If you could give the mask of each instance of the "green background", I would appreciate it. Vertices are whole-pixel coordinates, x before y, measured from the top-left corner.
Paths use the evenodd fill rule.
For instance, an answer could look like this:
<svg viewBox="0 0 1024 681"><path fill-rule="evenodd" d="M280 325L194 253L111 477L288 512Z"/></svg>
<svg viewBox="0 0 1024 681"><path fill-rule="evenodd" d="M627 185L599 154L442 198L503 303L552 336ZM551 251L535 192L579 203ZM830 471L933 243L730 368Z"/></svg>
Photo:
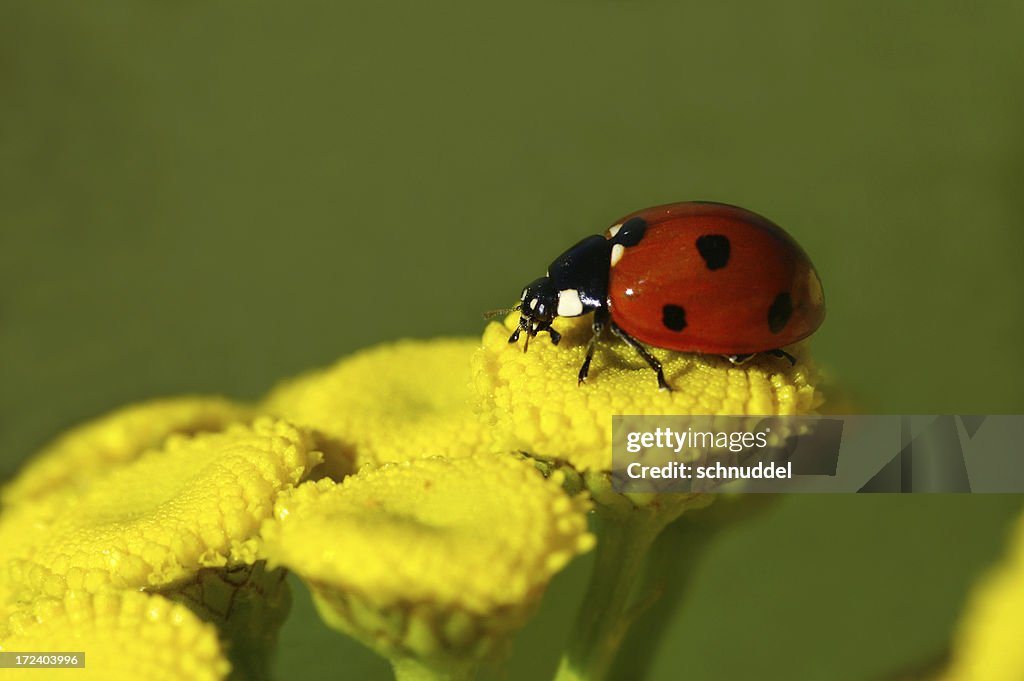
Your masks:
<svg viewBox="0 0 1024 681"><path fill-rule="evenodd" d="M190 391L255 398L280 379L368 345L396 338L477 334L482 310L506 305L565 247L640 206L697 198L741 203L787 227L813 257L826 288L830 316L814 340L816 357L866 411L884 413L1008 413L1024 411L1024 235L1024 62L1020 58L1024 5L1019 2L570 2L153 2L59 3L5 0L0 10L0 480L59 430L132 400ZM968 583L995 554L1019 498L793 498L709 540L682 613L663 629L653 679L867 679L936 653L948 633ZM383 663L321 627L300 590L279 659L282 678L386 679ZM556 580L541 613L517 642L511 679L543 678L551 667L589 566L583 559Z"/></svg>

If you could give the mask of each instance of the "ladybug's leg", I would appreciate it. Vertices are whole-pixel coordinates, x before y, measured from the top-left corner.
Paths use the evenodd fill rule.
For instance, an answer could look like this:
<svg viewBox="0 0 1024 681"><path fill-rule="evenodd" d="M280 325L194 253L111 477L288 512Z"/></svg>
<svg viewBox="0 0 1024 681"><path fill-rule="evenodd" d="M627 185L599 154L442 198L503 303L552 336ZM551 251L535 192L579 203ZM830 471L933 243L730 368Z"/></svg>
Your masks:
<svg viewBox="0 0 1024 681"><path fill-rule="evenodd" d="M593 334L588 344L586 356L578 375L578 384L582 384L586 380L593 355L597 344L606 324L607 324L609 317L607 310L602 308L595 310L592 324Z"/></svg>
<svg viewBox="0 0 1024 681"><path fill-rule="evenodd" d="M725 358L734 365L743 365L758 353L749 353L751 354L733 355L725 355ZM763 353L779 358L787 359L791 365L796 365L796 358L790 354L780 349L767 350Z"/></svg>
<svg viewBox="0 0 1024 681"><path fill-rule="evenodd" d="M511 335L508 340L509 343L515 343L519 340L521 332L525 331L527 335L525 345L528 346L530 332L530 328L526 316L521 316L517 327ZM525 346L524 351L525 353Z"/></svg>
<svg viewBox="0 0 1024 681"><path fill-rule="evenodd" d="M528 332L529 337L538 335L542 332L547 332L553 345L557 345L561 339L561 334L552 328L550 322L546 322L542 323L538 323L535 328Z"/></svg>
<svg viewBox="0 0 1024 681"><path fill-rule="evenodd" d="M557 345L561 339L561 334L552 328L549 323L537 324L534 328L521 323L519 328L514 331L508 340L509 343L514 343L518 341L522 331L526 331L523 349L524 353L528 351L529 342L531 338L544 331L548 332L551 340L552 344Z"/></svg>
<svg viewBox="0 0 1024 681"><path fill-rule="evenodd" d="M610 321L610 326L612 333L631 347L637 352L656 373L659 387L660 390L672 391L672 389L665 379L662 366L660 362L639 342L614 323Z"/></svg>
<svg viewBox="0 0 1024 681"><path fill-rule="evenodd" d="M795 366L796 362L796 358L783 350L779 349L768 350L766 353L778 358L785 358L790 362L791 366Z"/></svg>
<svg viewBox="0 0 1024 681"><path fill-rule="evenodd" d="M749 354L729 355L725 355L725 357L729 362L735 366L738 366L743 364L750 360L757 353L747 353Z"/></svg>

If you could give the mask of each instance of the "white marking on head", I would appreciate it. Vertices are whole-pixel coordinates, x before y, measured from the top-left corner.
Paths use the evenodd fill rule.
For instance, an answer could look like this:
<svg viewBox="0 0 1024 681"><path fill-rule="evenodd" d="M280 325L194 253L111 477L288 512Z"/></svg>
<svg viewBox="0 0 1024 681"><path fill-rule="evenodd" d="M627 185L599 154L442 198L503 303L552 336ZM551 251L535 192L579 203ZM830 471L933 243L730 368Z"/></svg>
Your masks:
<svg viewBox="0 0 1024 681"><path fill-rule="evenodd" d="M621 258L623 254L625 249L622 244L615 244L612 249L610 262L612 267L613 267L618 263Z"/></svg>
<svg viewBox="0 0 1024 681"><path fill-rule="evenodd" d="M521 301L525 301L528 291L526 288L524 288L521 295Z"/></svg>
<svg viewBox="0 0 1024 681"><path fill-rule="evenodd" d="M573 317L583 314L583 304L577 289L566 289L559 292L557 312L557 316L568 317Z"/></svg>
<svg viewBox="0 0 1024 681"><path fill-rule="evenodd" d="M622 227L622 223L617 223L619 224L614 225L609 229L609 233L610 237L614 238Z"/></svg>
<svg viewBox="0 0 1024 681"><path fill-rule="evenodd" d="M539 302L538 298L534 298L530 301L529 305L530 309L536 309L537 306Z"/></svg>

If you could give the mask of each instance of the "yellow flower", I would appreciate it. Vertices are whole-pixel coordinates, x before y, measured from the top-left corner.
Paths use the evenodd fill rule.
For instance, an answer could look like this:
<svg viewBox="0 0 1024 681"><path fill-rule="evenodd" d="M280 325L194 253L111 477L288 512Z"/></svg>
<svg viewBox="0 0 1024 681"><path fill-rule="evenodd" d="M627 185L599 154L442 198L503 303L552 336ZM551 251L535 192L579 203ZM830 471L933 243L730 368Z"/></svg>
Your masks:
<svg viewBox="0 0 1024 681"><path fill-rule="evenodd" d="M358 467L368 463L378 464L436 455L458 457L479 449L478 445L489 437L487 431L475 413L470 371L470 358L479 344L475 339L443 339L428 341L404 341L375 347L342 360L333 366L285 383L269 395L263 406L270 412L318 432L327 461L328 474L339 480L349 469L354 458Z"/></svg>
<svg viewBox="0 0 1024 681"><path fill-rule="evenodd" d="M366 469L339 484L327 479L302 485L279 498L274 519L264 524L263 531L269 561L290 567L312 586L322 613L329 622L392 659L411 658L440 666L493 653L507 633L520 626L533 610L552 575L577 554L590 549L595 539L587 531L585 499L565 495L558 475L545 480L530 463L518 457L485 455L451 460L438 457Z"/></svg>
<svg viewBox="0 0 1024 681"><path fill-rule="evenodd" d="M252 419L252 409L218 397L180 397L146 402L124 408L72 429L39 452L28 462L18 477L0 491L0 501L4 507L39 498L54 491L66 488L84 489L98 476L105 474L110 469L133 460L147 450L157 447L171 434L185 434L221 430L230 423Z"/></svg>
<svg viewBox="0 0 1024 681"><path fill-rule="evenodd" d="M476 357L474 375L478 393L484 398L483 408L499 448L529 452L533 456L567 461L580 471L607 471L611 466L611 418L613 414L650 415L664 414L777 415L809 413L820 403L808 354L799 347L789 349L799 360L792 368L787 361L769 357L757 358L737 368L721 357L654 350L660 359L672 392L658 391L654 374L632 349L620 342L603 343L597 350L587 383L577 386L577 375L592 331L587 318L560 320L561 344L554 346L544 338L535 338L525 354L521 344L509 344L506 339L515 327L516 316L509 316L504 323L492 322L483 333L483 348Z"/></svg>
<svg viewBox="0 0 1024 681"><path fill-rule="evenodd" d="M261 522L271 515L277 492L299 482L319 460L307 434L284 422L260 419L250 426L235 425L220 433L170 437L162 450L152 451L96 480L84 490L50 494L30 504L19 504L0 517L0 543L5 549L0 568L0 594L26 602L41 594L60 598L67 590L97 592L110 588L134 588L164 586L192 575L201 567L223 566L231 562L253 562L255 537Z"/></svg>
<svg viewBox="0 0 1024 681"><path fill-rule="evenodd" d="M60 671L0 669L0 679L39 679L56 677L92 681L215 681L226 678L231 666L222 653L215 627L201 621L185 607L160 596L129 591L94 594L70 590L59 599L43 598L17 608L7 622L0 621L0 651L39 651L86 652L85 668Z"/></svg>
<svg viewBox="0 0 1024 681"><path fill-rule="evenodd" d="M1020 646L1021 632L1024 628L1024 515L1017 522L1009 554L972 595L954 643L952 663L946 673L940 677L944 681L1020 681L1024 676L1024 647Z"/></svg>

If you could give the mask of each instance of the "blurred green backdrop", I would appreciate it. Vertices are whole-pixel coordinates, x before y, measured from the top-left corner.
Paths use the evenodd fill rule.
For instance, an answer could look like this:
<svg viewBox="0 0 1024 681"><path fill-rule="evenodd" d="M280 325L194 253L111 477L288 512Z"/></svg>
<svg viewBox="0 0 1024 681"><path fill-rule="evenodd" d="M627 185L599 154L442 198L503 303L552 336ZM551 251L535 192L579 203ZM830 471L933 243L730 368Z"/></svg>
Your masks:
<svg viewBox="0 0 1024 681"><path fill-rule="evenodd" d="M1024 60L1020 59L1024 4L1017 2L653 2L645 0L487 3L201 1L60 3L4 0L0 16L0 480L60 429L127 402L156 395L211 391L252 399L282 378L382 340L480 332L480 311L509 303L565 246L639 207L698 197L741 204L765 214L789 229L811 254L826 286L830 316L814 341L818 359L870 412L992 413L1024 410L1024 235ZM788 499L767 515L713 540L685 612L667 631L653 678L739 679L860 679L939 649L971 577L996 554L1006 520L1021 504L1015 497ZM384 665L354 646L342 646L316 621L301 593L281 651L283 677L385 679ZM536 679L550 668L587 571L583 560L557 581L539 619L521 637L512 679Z"/></svg>

